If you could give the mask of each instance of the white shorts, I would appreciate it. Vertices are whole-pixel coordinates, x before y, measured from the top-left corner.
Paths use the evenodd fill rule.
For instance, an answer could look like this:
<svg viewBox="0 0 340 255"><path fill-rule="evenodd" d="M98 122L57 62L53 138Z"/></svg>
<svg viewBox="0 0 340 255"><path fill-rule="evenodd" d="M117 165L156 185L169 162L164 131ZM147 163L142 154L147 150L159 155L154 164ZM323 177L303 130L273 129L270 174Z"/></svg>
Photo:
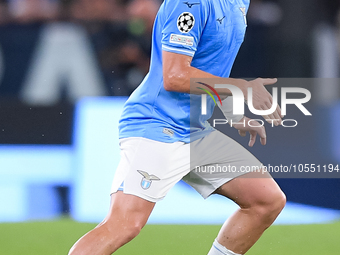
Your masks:
<svg viewBox="0 0 340 255"><path fill-rule="evenodd" d="M178 142L172 143L166 143L139 137L124 138L120 140L121 155L121 159L114 177L111 193L114 193L120 190L127 194L132 194L152 202L156 202L164 198L167 193L176 183L182 179L196 190L205 198L212 194L215 190L227 182L237 177L246 173L253 166L261 166L261 162L247 150L235 141L222 133L218 131L214 131L206 136L191 143Z"/></svg>

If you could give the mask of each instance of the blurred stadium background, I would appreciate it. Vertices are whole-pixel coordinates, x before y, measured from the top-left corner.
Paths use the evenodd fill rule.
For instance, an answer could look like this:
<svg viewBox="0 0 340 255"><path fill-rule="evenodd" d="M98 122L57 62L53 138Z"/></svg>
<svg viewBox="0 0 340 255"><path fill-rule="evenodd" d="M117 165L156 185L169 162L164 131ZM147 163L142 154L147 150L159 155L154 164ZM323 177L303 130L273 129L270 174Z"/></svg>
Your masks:
<svg viewBox="0 0 340 255"><path fill-rule="evenodd" d="M152 24L161 0L0 0L0 254L65 254L75 240L102 220L108 208L110 186L119 158L117 123L122 105L128 96L138 85L148 70ZM307 105L313 116L304 118L297 109L289 108L289 117L301 120L295 129L267 128L269 140L265 148L257 145L250 150L266 164L340 164L340 79L340 0L251 0L246 38L232 72L232 77L278 77L297 87L304 87L312 92L312 100ZM334 173L326 178L276 178L290 202L273 227L248 254L321 254L330 255L339 254L340 221L340 173ZM152 254L206 254L221 224L235 208L235 204L214 196L205 201L184 184L180 182L156 208L143 234L117 254L147 253ZM246 141L239 138L233 130L223 130L240 142L246 146Z"/></svg>

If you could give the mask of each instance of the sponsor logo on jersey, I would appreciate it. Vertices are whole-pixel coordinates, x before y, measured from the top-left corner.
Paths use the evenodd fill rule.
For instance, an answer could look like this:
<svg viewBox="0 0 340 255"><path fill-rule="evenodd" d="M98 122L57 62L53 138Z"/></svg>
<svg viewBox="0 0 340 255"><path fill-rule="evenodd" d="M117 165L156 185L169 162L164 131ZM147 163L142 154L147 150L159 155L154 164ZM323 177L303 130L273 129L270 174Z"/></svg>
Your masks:
<svg viewBox="0 0 340 255"><path fill-rule="evenodd" d="M188 33L193 28L195 23L195 19L193 15L189 12L184 12L178 17L177 22L177 26L180 32L183 33Z"/></svg>
<svg viewBox="0 0 340 255"><path fill-rule="evenodd" d="M198 2L191 3L187 2L182 2L185 4L190 8L192 8L192 6L196 5L200 5L200 3Z"/></svg>
<svg viewBox="0 0 340 255"><path fill-rule="evenodd" d="M158 181L161 179L159 178L158 177L154 175L150 175L146 172L141 170L137 170L137 172L141 174L143 177L141 181L141 187L146 190L147 189L149 189L152 183L152 181Z"/></svg>
<svg viewBox="0 0 340 255"><path fill-rule="evenodd" d="M171 34L170 37L170 43L181 44L179 45L193 46L194 44L194 37L191 36L187 36L175 34Z"/></svg>

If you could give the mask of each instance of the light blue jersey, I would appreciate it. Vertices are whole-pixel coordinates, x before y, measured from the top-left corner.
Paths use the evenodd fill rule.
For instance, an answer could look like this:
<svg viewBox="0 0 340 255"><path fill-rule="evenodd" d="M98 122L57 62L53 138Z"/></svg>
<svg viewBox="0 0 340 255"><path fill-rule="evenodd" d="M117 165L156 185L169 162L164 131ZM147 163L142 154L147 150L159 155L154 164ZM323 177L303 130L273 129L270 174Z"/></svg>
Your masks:
<svg viewBox="0 0 340 255"><path fill-rule="evenodd" d="M139 86L132 94L126 102L119 124L120 138L133 137L142 137L163 142L174 142L178 141L189 142L204 136L214 130L206 121L211 117L214 107L214 102L208 98L207 115L201 115L201 96L175 92L166 91L163 86L162 65L162 51L166 51L186 55L193 57L191 65L201 70L220 77L228 77L240 46L243 41L246 28L246 15L250 0L165 0L159 10L155 22L153 32L150 71Z"/></svg>

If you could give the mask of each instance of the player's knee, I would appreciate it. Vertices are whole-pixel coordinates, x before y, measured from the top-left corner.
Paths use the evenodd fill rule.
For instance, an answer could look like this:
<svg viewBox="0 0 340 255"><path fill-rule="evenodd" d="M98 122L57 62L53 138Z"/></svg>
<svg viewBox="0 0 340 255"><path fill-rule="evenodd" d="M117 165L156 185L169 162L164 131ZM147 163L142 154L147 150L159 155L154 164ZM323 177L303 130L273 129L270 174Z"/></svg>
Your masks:
<svg viewBox="0 0 340 255"><path fill-rule="evenodd" d="M284 207L286 203L286 197L284 193L280 190L278 190L272 194L271 197L268 202L269 205L267 205L271 208L270 212L276 218L279 213L281 212Z"/></svg>
<svg viewBox="0 0 340 255"><path fill-rule="evenodd" d="M262 220L267 226L271 225L282 210L284 207L286 202L286 198L284 194L281 190L278 190L273 192L266 197L262 207L261 209L262 211L261 216L262 214Z"/></svg>
<svg viewBox="0 0 340 255"><path fill-rule="evenodd" d="M128 242L135 238L140 232L143 227L142 225L137 222L135 222L126 227L126 242Z"/></svg>
<svg viewBox="0 0 340 255"><path fill-rule="evenodd" d="M256 217L258 217L258 220L268 227L272 224L284 207L286 203L286 198L284 193L279 189L278 189L267 193L266 196L261 198L254 202L252 206L252 208Z"/></svg>
<svg viewBox="0 0 340 255"><path fill-rule="evenodd" d="M118 238L112 238L111 240L112 244L110 245L120 247L129 242L137 236L140 232L143 226L143 225L138 222L139 221L133 221L133 220L129 222L125 224L124 223L123 229L119 228L117 228L117 225L112 225L109 221L104 223L99 227L104 228L105 228L108 234L113 233L117 234L117 230L119 233Z"/></svg>

